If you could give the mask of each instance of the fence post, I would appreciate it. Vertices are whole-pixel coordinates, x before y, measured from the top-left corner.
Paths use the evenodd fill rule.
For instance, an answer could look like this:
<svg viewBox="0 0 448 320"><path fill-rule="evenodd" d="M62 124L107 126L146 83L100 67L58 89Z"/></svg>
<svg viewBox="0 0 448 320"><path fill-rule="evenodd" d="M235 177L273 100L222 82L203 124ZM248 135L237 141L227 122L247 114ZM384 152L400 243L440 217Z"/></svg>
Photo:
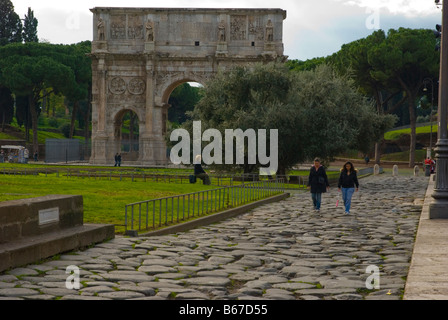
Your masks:
<svg viewBox="0 0 448 320"><path fill-rule="evenodd" d="M141 203L139 203L139 231L141 231Z"/></svg>
<svg viewBox="0 0 448 320"><path fill-rule="evenodd" d="M153 205L153 229L155 229L155 201L152 201Z"/></svg>
<svg viewBox="0 0 448 320"><path fill-rule="evenodd" d="M190 216L190 194L188 194L188 203L187 218L191 217Z"/></svg>
<svg viewBox="0 0 448 320"><path fill-rule="evenodd" d="M146 229L150 228L149 227L149 220L148 222L149 218L149 202L146 202Z"/></svg>
<svg viewBox="0 0 448 320"><path fill-rule="evenodd" d="M177 200L177 222L179 222L179 215L180 207L179 209L180 205L180 198L178 195Z"/></svg>
<svg viewBox="0 0 448 320"><path fill-rule="evenodd" d="M172 199L171 203L172 207L171 212L171 221L173 224L174 220L174 199L172 196L171 200Z"/></svg>
<svg viewBox="0 0 448 320"><path fill-rule="evenodd" d="M127 213L128 205L125 205L125 224L124 222L125 226L125 233L127 230Z"/></svg>
<svg viewBox="0 0 448 320"><path fill-rule="evenodd" d="M182 220L185 220L185 195L183 195L183 216Z"/></svg>
<svg viewBox="0 0 448 320"><path fill-rule="evenodd" d="M166 200L165 203L166 206L165 211L165 220L166 218L165 224L168 225L168 198L164 199Z"/></svg>
<svg viewBox="0 0 448 320"><path fill-rule="evenodd" d="M134 207L132 204L131 209L131 230L135 229L134 228Z"/></svg>
<svg viewBox="0 0 448 320"><path fill-rule="evenodd" d="M159 227L161 227L162 223L162 201L160 198L159 205Z"/></svg>

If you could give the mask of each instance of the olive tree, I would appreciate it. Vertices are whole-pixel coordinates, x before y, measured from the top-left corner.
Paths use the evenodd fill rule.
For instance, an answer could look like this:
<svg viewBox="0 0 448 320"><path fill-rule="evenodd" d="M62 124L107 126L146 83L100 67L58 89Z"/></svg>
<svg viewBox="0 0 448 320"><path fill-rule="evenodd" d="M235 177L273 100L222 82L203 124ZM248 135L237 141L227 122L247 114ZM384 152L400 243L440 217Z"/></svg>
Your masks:
<svg viewBox="0 0 448 320"><path fill-rule="evenodd" d="M362 151L369 149L394 123L394 117L386 115L378 115L373 104L360 94L348 77L339 75L328 65L322 64L311 70L298 72L291 69L284 63L276 62L265 64L259 64L252 67L237 67L231 71L221 72L204 87L203 97L193 112L189 113L190 119L183 126L191 135L193 121L201 121L201 131L212 128L219 130L224 138L226 129L240 129L244 131L253 128L256 133L259 129L278 130L278 174L285 174L293 165L318 157L328 161L340 153L355 148ZM246 172L252 172L260 167L261 163L251 164L246 160L243 165L237 166L219 165L221 169L241 168ZM251 156L246 150L245 159ZM267 146L271 146L268 138Z"/></svg>

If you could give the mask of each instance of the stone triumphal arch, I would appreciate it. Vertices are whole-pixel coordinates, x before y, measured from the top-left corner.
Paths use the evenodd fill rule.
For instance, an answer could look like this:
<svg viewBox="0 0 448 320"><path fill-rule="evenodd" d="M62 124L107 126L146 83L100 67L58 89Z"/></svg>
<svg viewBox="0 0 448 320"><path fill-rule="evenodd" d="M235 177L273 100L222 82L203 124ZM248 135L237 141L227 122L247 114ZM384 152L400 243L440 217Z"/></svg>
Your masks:
<svg viewBox="0 0 448 320"><path fill-rule="evenodd" d="M283 59L283 21L286 17L286 11L279 9L204 9L146 8L108 8L98 7L93 9L94 30L91 55L93 76L92 115L92 152L90 162L94 164L113 164L115 154L121 152L123 115L128 111L136 115L139 130L138 139L138 156L133 160L142 165L165 165L168 160L166 148L165 135L169 96L176 87L185 82L197 82L204 85L221 69L225 70L238 65L249 65L259 62Z"/></svg>

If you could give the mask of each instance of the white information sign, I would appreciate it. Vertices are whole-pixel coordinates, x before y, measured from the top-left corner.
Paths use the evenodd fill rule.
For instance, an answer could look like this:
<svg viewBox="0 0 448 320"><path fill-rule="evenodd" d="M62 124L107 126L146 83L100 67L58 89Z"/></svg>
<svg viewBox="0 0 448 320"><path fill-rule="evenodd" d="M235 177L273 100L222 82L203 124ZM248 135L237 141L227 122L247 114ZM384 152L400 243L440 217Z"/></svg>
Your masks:
<svg viewBox="0 0 448 320"><path fill-rule="evenodd" d="M57 207L55 208L46 209L42 210L39 210L39 225L43 225L59 221L59 208Z"/></svg>

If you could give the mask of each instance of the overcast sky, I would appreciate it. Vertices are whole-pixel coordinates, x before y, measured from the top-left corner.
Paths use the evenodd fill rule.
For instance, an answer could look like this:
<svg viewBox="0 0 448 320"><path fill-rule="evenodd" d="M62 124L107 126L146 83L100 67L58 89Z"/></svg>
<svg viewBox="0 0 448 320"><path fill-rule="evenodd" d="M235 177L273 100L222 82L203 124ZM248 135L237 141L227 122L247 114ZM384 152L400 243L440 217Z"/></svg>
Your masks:
<svg viewBox="0 0 448 320"><path fill-rule="evenodd" d="M287 11L287 17L284 23L284 31L283 38L286 55L291 59L307 60L316 57L324 57L338 51L343 44L368 36L374 31L378 29L388 30L392 28L396 29L400 27L434 29L436 23L441 23L441 10L436 7L433 0L300 0L228 0L224 1L206 0L79 0L70 1L40 0L11 0L14 6L15 11L22 19L27 12L27 8L31 7L39 22L38 31L39 38L55 44L69 44L92 39L93 27L93 15L88 9L96 7L169 7L224 8L279 8Z"/></svg>

